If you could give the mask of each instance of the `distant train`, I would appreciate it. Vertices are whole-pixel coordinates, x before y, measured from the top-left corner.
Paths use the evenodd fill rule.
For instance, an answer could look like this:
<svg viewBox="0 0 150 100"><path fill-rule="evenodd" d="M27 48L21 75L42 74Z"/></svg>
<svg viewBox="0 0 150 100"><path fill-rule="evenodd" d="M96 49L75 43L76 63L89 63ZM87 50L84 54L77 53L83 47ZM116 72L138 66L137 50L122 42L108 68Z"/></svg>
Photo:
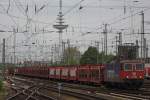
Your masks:
<svg viewBox="0 0 150 100"><path fill-rule="evenodd" d="M20 75L34 77L42 78L46 78L52 80L68 81L72 82L81 83L92 84L103 85L109 87L116 87L130 89L138 89L143 85L144 79L144 62L143 62L139 60L124 60L117 63L106 64L90 65L81 65L63 66L36 66L20 67L15 68L14 73L15 71L15 75Z"/></svg>

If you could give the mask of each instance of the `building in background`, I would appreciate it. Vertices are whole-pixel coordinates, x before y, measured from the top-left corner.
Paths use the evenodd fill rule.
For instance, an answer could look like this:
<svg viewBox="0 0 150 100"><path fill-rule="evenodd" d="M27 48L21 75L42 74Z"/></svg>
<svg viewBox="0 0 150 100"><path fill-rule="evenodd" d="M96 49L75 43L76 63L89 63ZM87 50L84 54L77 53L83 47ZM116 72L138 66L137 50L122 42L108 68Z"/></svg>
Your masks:
<svg viewBox="0 0 150 100"><path fill-rule="evenodd" d="M129 60L136 59L137 59L139 54L139 46L134 44L135 43L125 43L123 44L118 46L118 57L122 60L126 60L129 59L127 60L131 59Z"/></svg>

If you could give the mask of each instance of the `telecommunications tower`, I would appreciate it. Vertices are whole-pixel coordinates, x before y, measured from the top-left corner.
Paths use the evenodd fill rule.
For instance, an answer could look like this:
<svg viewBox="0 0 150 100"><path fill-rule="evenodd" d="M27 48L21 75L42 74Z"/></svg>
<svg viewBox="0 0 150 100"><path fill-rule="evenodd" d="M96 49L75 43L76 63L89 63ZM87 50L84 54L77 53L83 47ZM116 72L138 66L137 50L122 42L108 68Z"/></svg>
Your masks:
<svg viewBox="0 0 150 100"><path fill-rule="evenodd" d="M54 28L58 30L59 36L59 55L58 55L60 59L62 57L60 57L62 49L61 43L62 45L62 36L63 30L67 28L68 26L69 25L65 25L63 19L64 21L63 16L64 16L62 12L62 0L60 0L59 3L59 12L57 20L56 24L57 23L58 24L53 25Z"/></svg>

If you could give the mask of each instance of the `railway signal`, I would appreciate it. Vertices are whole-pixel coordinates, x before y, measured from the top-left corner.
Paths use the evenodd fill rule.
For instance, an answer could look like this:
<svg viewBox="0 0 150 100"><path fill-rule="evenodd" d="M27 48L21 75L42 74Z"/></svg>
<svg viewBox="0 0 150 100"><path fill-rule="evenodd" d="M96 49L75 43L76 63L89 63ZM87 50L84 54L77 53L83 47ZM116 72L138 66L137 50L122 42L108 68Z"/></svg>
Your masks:
<svg viewBox="0 0 150 100"><path fill-rule="evenodd" d="M59 94L58 98L60 99L62 86L62 83L58 83L58 88Z"/></svg>

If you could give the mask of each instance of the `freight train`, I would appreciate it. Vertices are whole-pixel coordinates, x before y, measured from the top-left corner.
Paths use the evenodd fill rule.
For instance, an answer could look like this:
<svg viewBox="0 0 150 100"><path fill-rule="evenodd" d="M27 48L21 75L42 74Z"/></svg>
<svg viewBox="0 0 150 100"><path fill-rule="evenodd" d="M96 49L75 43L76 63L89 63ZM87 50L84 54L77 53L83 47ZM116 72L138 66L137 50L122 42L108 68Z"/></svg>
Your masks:
<svg viewBox="0 0 150 100"><path fill-rule="evenodd" d="M45 78L52 80L56 80L70 82L83 83L90 84L103 85L107 87L116 87L130 89L138 89L143 85L144 79L144 62L137 60L124 60L117 63L104 64L90 65L81 65L63 66L36 66L16 67L14 71L15 75L20 75L32 77Z"/></svg>

